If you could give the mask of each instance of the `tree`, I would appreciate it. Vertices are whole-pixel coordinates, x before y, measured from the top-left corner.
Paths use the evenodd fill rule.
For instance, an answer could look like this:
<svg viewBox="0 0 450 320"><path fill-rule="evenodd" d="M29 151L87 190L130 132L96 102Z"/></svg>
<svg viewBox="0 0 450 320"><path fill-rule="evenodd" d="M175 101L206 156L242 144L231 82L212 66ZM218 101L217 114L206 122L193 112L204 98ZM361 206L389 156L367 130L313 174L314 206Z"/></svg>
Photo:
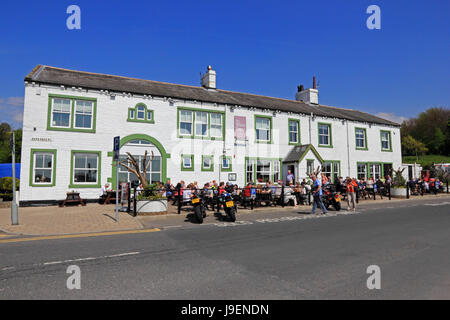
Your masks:
<svg viewBox="0 0 450 320"><path fill-rule="evenodd" d="M428 109L425 111L420 113L418 117L409 119L403 122L401 128L401 135L403 139L409 135L415 139L425 144L429 151L438 154L447 154L450 149L450 127L448 124L450 117L450 109L442 107L434 107Z"/></svg>
<svg viewBox="0 0 450 320"><path fill-rule="evenodd" d="M402 150L403 154L408 155L415 155L418 162L418 155L422 155L426 153L428 150L424 143L415 139L410 135L405 136L407 137L402 137L401 144L402 142Z"/></svg>
<svg viewBox="0 0 450 320"><path fill-rule="evenodd" d="M10 125L6 123L2 123L0 126L0 163L11 163L12 161L11 149L9 141L10 139L12 129L11 129ZM21 159L22 133L22 129L14 130L15 136L15 157L16 163L20 163Z"/></svg>
<svg viewBox="0 0 450 320"><path fill-rule="evenodd" d="M119 161L120 165L124 166L129 172L133 173L137 176L141 183L144 189L148 186L148 183L146 175L149 166L154 157L153 151L151 152L152 154L150 158L147 163L147 157L148 153L146 149L144 156L142 160L142 166L140 167L138 163L134 157L128 152L127 153L128 157L126 162L124 161ZM131 166L128 165L131 163Z"/></svg>

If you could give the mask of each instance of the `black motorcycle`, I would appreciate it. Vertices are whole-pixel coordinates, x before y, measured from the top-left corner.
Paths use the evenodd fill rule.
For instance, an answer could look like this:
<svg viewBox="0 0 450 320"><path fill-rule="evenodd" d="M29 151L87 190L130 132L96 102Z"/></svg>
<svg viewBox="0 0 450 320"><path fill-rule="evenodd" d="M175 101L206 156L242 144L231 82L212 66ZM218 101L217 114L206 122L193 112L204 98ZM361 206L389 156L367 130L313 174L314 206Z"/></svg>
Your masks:
<svg viewBox="0 0 450 320"><path fill-rule="evenodd" d="M203 220L206 216L206 211L202 198L195 194L192 196L191 203L192 204L194 211L194 215L198 223L203 223Z"/></svg>
<svg viewBox="0 0 450 320"><path fill-rule="evenodd" d="M341 209L341 202L342 198L339 192L337 192L329 188L324 188L323 193L322 200L325 207L327 210L330 206L334 207L336 211L340 211Z"/></svg>
<svg viewBox="0 0 450 320"><path fill-rule="evenodd" d="M220 204L223 206L224 210L228 217L231 222L235 222L236 220L236 206L234 202L233 198L231 194L227 192L223 192L219 197Z"/></svg>

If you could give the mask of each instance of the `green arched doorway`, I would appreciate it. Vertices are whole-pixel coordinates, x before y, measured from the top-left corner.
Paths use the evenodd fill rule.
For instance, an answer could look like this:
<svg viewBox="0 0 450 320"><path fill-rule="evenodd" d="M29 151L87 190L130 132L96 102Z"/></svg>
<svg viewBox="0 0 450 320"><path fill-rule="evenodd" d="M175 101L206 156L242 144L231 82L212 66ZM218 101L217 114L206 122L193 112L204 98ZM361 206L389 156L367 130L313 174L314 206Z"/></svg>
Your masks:
<svg viewBox="0 0 450 320"><path fill-rule="evenodd" d="M144 141L156 148L159 154L161 160L160 165L161 163L161 180L164 184L167 180L167 159L170 158L170 154L166 152L165 148L162 145L157 139L148 135L144 134L132 134L121 138L120 143L121 148L131 143L138 141ZM116 165L113 161L112 172L112 178L108 179L114 189L116 188ZM110 154L112 155L112 151Z"/></svg>

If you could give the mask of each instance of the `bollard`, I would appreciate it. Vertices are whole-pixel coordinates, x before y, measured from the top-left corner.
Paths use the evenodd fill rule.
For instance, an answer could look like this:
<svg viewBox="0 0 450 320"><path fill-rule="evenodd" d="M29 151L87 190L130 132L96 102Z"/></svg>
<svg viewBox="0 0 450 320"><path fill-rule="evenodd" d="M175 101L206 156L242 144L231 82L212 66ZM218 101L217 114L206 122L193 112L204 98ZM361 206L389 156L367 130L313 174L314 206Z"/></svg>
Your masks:
<svg viewBox="0 0 450 320"><path fill-rule="evenodd" d="M447 193L448 195L449 191L449 185L448 178L446 181Z"/></svg>
<svg viewBox="0 0 450 320"><path fill-rule="evenodd" d="M410 198L409 183L406 183L406 198L409 199Z"/></svg>
<svg viewBox="0 0 450 320"><path fill-rule="evenodd" d="M284 199L284 183L281 188L281 198L282 206L284 209L285 204Z"/></svg>
<svg viewBox="0 0 450 320"><path fill-rule="evenodd" d="M377 189L373 188L373 197L375 201L376 199L376 190Z"/></svg>
<svg viewBox="0 0 450 320"><path fill-rule="evenodd" d="M181 187L178 187L178 196L177 194L178 200L177 213L180 214L181 214L181 210L182 198L181 189L182 191Z"/></svg>
<svg viewBox="0 0 450 320"><path fill-rule="evenodd" d="M356 190L356 202L358 205L359 201L359 187L357 187Z"/></svg>
<svg viewBox="0 0 450 320"><path fill-rule="evenodd" d="M137 213L136 207L137 203L136 194L136 187L134 187L134 191L133 204L133 216L136 217Z"/></svg>
<svg viewBox="0 0 450 320"><path fill-rule="evenodd" d="M308 205L311 205L311 193L312 192L308 191Z"/></svg>
<svg viewBox="0 0 450 320"><path fill-rule="evenodd" d="M391 200L391 186L392 185L388 184L388 190L389 194L388 197L389 195L389 200Z"/></svg>
<svg viewBox="0 0 450 320"><path fill-rule="evenodd" d="M128 187L127 194L128 192L128 197L127 201L128 199L127 213L130 213L131 209L130 207L131 205L131 190L130 183L127 183L127 189Z"/></svg>

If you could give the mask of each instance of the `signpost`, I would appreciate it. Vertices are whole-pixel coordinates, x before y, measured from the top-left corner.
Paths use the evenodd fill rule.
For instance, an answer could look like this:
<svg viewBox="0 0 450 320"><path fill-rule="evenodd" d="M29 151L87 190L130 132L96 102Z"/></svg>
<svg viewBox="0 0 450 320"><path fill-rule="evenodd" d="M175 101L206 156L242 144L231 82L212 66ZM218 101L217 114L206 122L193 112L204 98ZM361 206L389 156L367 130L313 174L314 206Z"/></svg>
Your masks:
<svg viewBox="0 0 450 320"><path fill-rule="evenodd" d="M114 151L113 157L113 161L116 161L116 208L115 210L116 214L115 219L116 217L116 222L118 222L118 201L119 195L118 191L119 187L118 175L119 171L119 160L120 140L120 136L116 136L115 138L114 136L113 149L113 153Z"/></svg>
<svg viewBox="0 0 450 320"><path fill-rule="evenodd" d="M13 130L10 139L10 146L12 150L12 187L13 199L11 207L11 213L12 225L18 225L18 210L16 200L16 184L15 163L15 134Z"/></svg>

